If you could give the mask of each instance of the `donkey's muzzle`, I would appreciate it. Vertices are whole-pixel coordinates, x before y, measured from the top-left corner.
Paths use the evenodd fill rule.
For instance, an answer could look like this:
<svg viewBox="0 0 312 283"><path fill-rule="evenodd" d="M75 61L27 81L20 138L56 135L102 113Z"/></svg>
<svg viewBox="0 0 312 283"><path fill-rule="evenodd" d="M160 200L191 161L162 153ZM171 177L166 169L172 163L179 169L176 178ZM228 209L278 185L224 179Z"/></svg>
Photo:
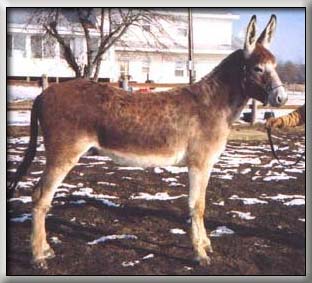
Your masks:
<svg viewBox="0 0 312 283"><path fill-rule="evenodd" d="M286 92L284 87L283 86L279 86L271 91L268 96L268 100L269 104L273 107L279 107L283 105L287 102L288 98L287 92Z"/></svg>

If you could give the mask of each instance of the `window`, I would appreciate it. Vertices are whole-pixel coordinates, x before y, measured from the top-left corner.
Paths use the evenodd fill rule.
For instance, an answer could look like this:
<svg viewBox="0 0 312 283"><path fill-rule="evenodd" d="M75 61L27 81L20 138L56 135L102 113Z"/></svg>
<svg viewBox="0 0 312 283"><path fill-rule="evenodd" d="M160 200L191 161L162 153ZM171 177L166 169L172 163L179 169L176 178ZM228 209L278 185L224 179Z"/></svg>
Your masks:
<svg viewBox="0 0 312 283"><path fill-rule="evenodd" d="M120 73L120 77L125 77L129 75L129 61L127 60L121 60L119 61Z"/></svg>
<svg viewBox="0 0 312 283"><path fill-rule="evenodd" d="M178 77L183 77L184 75L185 67L185 63L182 61L177 61L175 67L175 76Z"/></svg>
<svg viewBox="0 0 312 283"><path fill-rule="evenodd" d="M74 55L76 60L80 62L84 61L86 54L85 39L82 37L78 37L72 38L74 37L65 36L63 39L65 43L66 46L69 46L73 55ZM62 45L58 45L60 46L60 57L61 59L65 59L65 51Z"/></svg>
<svg viewBox="0 0 312 283"><path fill-rule="evenodd" d="M56 43L55 39L51 37L48 37L43 40L43 57L46 58L54 58L56 55Z"/></svg>
<svg viewBox="0 0 312 283"><path fill-rule="evenodd" d="M91 56L92 60L93 60L98 52L99 46L99 39L97 38L92 37L94 38L90 38L90 48Z"/></svg>
<svg viewBox="0 0 312 283"><path fill-rule="evenodd" d="M12 57L13 41L13 36L9 34L7 36L7 55L10 57Z"/></svg>
<svg viewBox="0 0 312 283"><path fill-rule="evenodd" d="M65 37L64 38L63 37L65 44L71 48L72 51L74 47L74 39L69 37ZM64 59L65 57L65 53L64 49L60 44L60 55L61 59Z"/></svg>
<svg viewBox="0 0 312 283"><path fill-rule="evenodd" d="M15 56L26 57L26 35L22 34L14 33L16 34L9 34L7 37L7 44L8 56Z"/></svg>
<svg viewBox="0 0 312 283"><path fill-rule="evenodd" d="M42 58L42 36L40 35L34 35L32 36L31 37L31 53L33 58Z"/></svg>
<svg viewBox="0 0 312 283"><path fill-rule="evenodd" d="M142 73L145 75L149 74L150 70L150 61L149 59L145 59L142 63Z"/></svg>
<svg viewBox="0 0 312 283"><path fill-rule="evenodd" d="M31 53L33 58L54 58L56 55L56 42L54 38L50 37L44 37L41 35L32 35L31 38Z"/></svg>

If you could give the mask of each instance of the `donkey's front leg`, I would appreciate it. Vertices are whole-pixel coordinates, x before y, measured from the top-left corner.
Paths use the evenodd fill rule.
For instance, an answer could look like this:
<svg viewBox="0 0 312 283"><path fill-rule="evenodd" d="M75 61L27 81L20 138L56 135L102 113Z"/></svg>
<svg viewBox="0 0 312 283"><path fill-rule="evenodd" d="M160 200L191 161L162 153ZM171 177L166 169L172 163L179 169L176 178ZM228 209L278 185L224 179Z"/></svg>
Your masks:
<svg viewBox="0 0 312 283"><path fill-rule="evenodd" d="M192 167L189 168L189 181L190 185L189 202L189 206L192 224L192 229L191 234L193 246L194 250L196 254L196 258L202 266L206 266L210 264L210 259L205 251L212 252L212 249L210 240L207 236L203 218L205 209L205 201L206 189L208 182L210 174L211 168L205 165L204 168Z"/></svg>

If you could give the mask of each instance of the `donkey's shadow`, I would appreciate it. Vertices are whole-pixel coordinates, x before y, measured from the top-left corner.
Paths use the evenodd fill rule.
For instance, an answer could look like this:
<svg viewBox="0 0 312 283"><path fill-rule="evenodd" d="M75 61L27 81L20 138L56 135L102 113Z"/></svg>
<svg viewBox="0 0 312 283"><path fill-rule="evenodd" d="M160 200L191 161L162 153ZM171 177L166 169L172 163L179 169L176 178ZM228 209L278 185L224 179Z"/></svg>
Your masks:
<svg viewBox="0 0 312 283"><path fill-rule="evenodd" d="M174 260L182 264L195 267L197 264L192 258L192 245L186 241L169 241L165 243L154 238L148 237L144 238L140 237L137 241L109 241L109 244L124 250L135 250L136 252L148 254L152 253L156 256L169 259ZM93 199L86 198L87 204L89 206L95 207L104 218L107 210L116 217L120 216L123 220L147 217L163 219L188 231L191 225L188 222L189 217L185 210L172 209L168 208L162 209L150 207L145 207L139 204L124 205L117 207L108 207ZM277 230L270 229L261 226L253 227L236 224L232 222L226 222L211 220L205 219L205 226L211 231L220 226L225 226L235 231L234 237L255 237L268 240L275 243L288 246L295 249L305 249L305 238L299 234L289 232L285 229ZM102 236L117 233L113 229L106 226L105 229L93 226L87 226L57 216L52 212L53 215L47 218L46 223L50 232L57 235L63 235L66 240L72 239L76 242L82 242L86 243ZM11 256L11 262L13 261L17 264L25 268L29 266L29 262L22 259L31 257L31 250ZM79 209L76 204L70 204L65 205L54 205L52 210L61 210L70 208L75 209ZM179 252L173 254L172 249ZM58 249L57 244L54 248Z"/></svg>
<svg viewBox="0 0 312 283"><path fill-rule="evenodd" d="M105 211L110 210L111 212L116 218L121 217L125 221L142 217L148 217L162 219L172 223L186 230L190 230L189 216L186 210L176 208L162 208L148 207L137 204L125 205L117 207L105 207L95 200L90 199L86 201L90 205L94 206L98 209L103 211L102 215L105 217ZM231 222L217 221L214 219L209 221L209 216L206 215L205 224L206 228L210 231L214 230L220 226L225 226L235 231L235 235L241 237L255 237L267 240L296 249L305 249L305 237L298 233L289 232L287 229L270 229L258 225L253 227ZM104 230L96 227L90 226L86 227L78 223L71 222L57 217L51 217L47 219L47 224L54 233L63 233L67 234L66 236L72 237L77 239L77 237L84 241L92 241L96 236L100 237L113 231L109 228ZM166 244L154 242L149 239L144 239L145 242L156 245L165 247ZM175 243L169 245L174 245L178 248L191 249L191 245L179 245ZM69 206L76 207L75 205L69 204ZM120 245L121 241L118 241L118 245ZM60 205L59 208L64 209ZM165 255L170 257L172 255Z"/></svg>

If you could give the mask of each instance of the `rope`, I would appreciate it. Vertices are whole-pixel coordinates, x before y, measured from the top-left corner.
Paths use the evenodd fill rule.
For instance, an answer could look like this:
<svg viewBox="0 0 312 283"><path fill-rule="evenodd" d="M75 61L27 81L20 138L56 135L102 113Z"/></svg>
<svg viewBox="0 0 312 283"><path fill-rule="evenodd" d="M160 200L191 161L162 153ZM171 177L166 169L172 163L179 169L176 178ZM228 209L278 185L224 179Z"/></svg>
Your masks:
<svg viewBox="0 0 312 283"><path fill-rule="evenodd" d="M271 128L267 128L267 132L268 138L270 145L272 153L274 157L278 162L278 163L284 167L292 167L299 163L305 155L305 151L302 152L302 153L297 159L294 163L288 164L283 164L276 153L275 149L274 148L271 132Z"/></svg>

